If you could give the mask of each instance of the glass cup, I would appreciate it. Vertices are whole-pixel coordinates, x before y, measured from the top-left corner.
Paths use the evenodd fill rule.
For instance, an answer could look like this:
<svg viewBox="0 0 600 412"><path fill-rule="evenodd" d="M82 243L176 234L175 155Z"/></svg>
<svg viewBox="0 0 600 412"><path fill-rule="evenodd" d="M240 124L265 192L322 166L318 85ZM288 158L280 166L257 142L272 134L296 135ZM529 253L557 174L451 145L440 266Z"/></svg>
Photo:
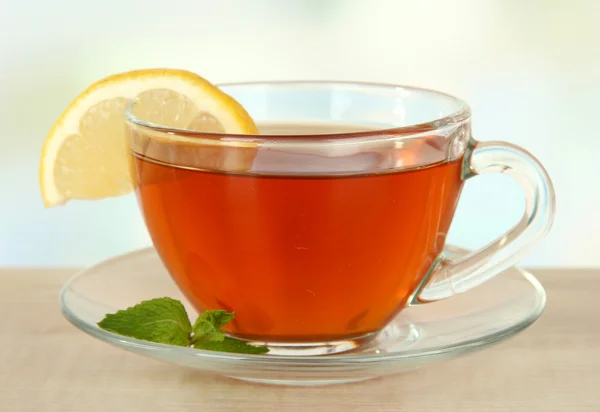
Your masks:
<svg viewBox="0 0 600 412"><path fill-rule="evenodd" d="M224 309L237 313L226 331L237 338L264 343L290 353L330 353L355 347L380 332L403 308L450 297L473 288L515 264L546 235L553 221L555 204L552 183L542 165L526 151L506 142L478 142L471 136L471 111L463 101L439 92L412 87L376 84L307 81L230 84L219 86L244 106L262 131L260 135L238 135L217 133L223 129L209 115L198 111L154 124L144 120L143 110L134 102L126 111L132 174L139 203L155 248L178 286L197 310ZM480 174L496 172L511 175L521 186L527 202L522 220L497 240L455 261L444 256L445 241L464 182ZM195 132L194 125L212 123L214 132Z"/></svg>

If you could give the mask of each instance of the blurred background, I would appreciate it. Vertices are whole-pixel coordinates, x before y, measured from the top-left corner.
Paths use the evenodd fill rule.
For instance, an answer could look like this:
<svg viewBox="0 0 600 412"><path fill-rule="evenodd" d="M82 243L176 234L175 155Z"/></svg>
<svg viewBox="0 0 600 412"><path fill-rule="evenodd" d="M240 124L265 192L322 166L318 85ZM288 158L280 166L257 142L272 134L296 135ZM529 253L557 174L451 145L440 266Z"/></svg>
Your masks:
<svg viewBox="0 0 600 412"><path fill-rule="evenodd" d="M0 143L0 266L86 265L151 244L132 196L93 202L73 202L55 209L44 209L38 189L38 161L43 140L55 120L75 96L95 80L117 72L146 67L178 67L195 71L213 82L276 79L330 79L387 82L428 87L451 93L467 101L472 106L474 135L478 140L505 140L522 146L538 157L553 177L558 199L556 222L547 240L523 261L522 266L600 266L600 214L600 175L597 158L600 153L600 137L596 123L600 116L600 1L534 0L409 1L399 0L179 0L28 1L0 0ZM503 176L485 176L468 181L448 241L472 249L495 238L519 220L524 204L518 185Z"/></svg>

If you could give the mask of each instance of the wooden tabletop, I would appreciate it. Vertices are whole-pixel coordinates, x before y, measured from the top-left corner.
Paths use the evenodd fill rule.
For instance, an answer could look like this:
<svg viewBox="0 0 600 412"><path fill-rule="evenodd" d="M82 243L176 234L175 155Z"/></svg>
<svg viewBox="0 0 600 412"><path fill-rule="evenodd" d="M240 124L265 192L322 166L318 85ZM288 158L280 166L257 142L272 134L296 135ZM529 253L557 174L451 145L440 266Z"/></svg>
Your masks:
<svg viewBox="0 0 600 412"><path fill-rule="evenodd" d="M0 411L12 412L27 411L60 412L83 411L163 412L308 411L342 412L400 411L547 412L600 411L600 270L533 270L548 292L548 307L541 319L520 335L488 350L412 372L353 384L306 388L257 385L204 374L141 357L108 345L81 332L64 320L58 309L58 290L73 270L7 270L0 270Z"/></svg>

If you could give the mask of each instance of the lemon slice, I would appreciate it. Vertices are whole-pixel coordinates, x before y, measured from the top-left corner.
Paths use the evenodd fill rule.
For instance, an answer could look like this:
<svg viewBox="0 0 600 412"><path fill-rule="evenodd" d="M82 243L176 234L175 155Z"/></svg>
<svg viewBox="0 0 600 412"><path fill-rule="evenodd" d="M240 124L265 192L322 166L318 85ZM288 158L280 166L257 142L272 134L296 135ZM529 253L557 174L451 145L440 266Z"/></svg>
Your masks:
<svg viewBox="0 0 600 412"><path fill-rule="evenodd" d="M101 80L91 85L72 102L56 122L46 138L42 151L40 163L40 187L45 206L50 207L64 204L71 199L99 199L127 194L133 190L129 169L124 120L124 111L130 100L136 98L136 115L147 121L171 127L190 129L198 131L243 134L257 134L257 128L252 119L239 103L203 78L191 72L173 69L146 69L117 74Z"/></svg>

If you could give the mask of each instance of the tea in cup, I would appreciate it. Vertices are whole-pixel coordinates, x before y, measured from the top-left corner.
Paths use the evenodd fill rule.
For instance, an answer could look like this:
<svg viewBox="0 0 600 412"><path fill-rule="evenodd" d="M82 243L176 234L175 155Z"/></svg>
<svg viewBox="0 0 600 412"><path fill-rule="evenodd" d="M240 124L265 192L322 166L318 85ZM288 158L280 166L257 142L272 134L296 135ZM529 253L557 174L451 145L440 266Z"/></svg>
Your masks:
<svg viewBox="0 0 600 412"><path fill-rule="evenodd" d="M126 111L131 167L140 207L154 246L177 285L197 310L222 309L236 313L226 330L233 337L280 347L328 348L343 343L360 343L378 334L404 307L447 298L479 285L514 264L547 234L553 220L554 196L551 181L540 163L524 150L506 142L476 142L471 133L471 113L466 103L444 93L404 86L334 82L269 82L224 85L220 88L240 102L258 124L260 135L222 134L217 123L212 133L146 122L133 105ZM508 173L519 182L526 196L526 210L521 222L496 241L456 262L444 257L444 245L465 180L487 172Z"/></svg>

